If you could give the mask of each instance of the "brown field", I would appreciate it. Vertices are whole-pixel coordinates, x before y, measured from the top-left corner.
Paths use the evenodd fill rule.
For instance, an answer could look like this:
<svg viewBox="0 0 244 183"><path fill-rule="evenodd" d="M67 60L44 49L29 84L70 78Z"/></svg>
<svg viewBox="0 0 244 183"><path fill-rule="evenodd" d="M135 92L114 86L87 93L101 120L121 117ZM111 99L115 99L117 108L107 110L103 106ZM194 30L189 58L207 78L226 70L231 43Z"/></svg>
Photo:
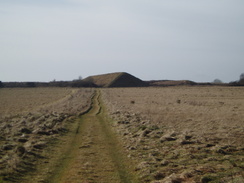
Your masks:
<svg viewBox="0 0 244 183"><path fill-rule="evenodd" d="M156 179L166 182L169 180L177 182L210 182L210 180L217 182L244 182L243 176L244 160L244 87L181 87L147 88L125 88L103 89L102 92L105 103L116 122L114 125L116 130L120 133L124 141L130 157L138 162L138 171L144 181L150 181Z"/></svg>
<svg viewBox="0 0 244 183"><path fill-rule="evenodd" d="M0 183L1 181L1 176L5 176L7 181L10 175L9 182L19 182L11 177L17 177L21 174L22 175L33 169L34 164L40 155L41 151L47 146L48 142L58 137L67 130L67 124L66 124L70 117L78 115L90 107L90 101L92 93L92 89L81 89L59 88L17 88L9 89L0 89L0 170Z"/></svg>
<svg viewBox="0 0 244 183"><path fill-rule="evenodd" d="M7 116L14 116L14 115L32 112L39 112L43 109L54 110L51 112L63 112L68 113L67 108L71 113L70 109L71 107L67 106L72 103L72 107L77 108L77 103L74 107L74 102L79 103L79 105L83 105L87 99L87 95L90 95L90 89L81 90L69 88L4 88L0 90L0 119ZM76 95L80 95L80 102L76 101L71 101ZM66 108L65 109L61 104L66 105Z"/></svg>
<svg viewBox="0 0 244 183"><path fill-rule="evenodd" d="M219 182L240 183L244 182L244 87L220 87L178 86L176 87L115 88L90 89L58 88L28 88L0 89L0 182L55 182L100 182L134 182L169 183Z"/></svg>

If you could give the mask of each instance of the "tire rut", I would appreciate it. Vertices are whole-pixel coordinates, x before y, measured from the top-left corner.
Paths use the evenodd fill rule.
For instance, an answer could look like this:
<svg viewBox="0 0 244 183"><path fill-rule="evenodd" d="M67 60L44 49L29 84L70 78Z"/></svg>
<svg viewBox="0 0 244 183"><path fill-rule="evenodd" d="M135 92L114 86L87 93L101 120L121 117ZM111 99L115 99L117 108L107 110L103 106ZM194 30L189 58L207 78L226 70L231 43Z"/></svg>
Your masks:
<svg viewBox="0 0 244 183"><path fill-rule="evenodd" d="M81 116L78 123L77 128L74 135L68 150L67 150L65 156L62 161L52 174L45 182L66 183L123 183L137 182L134 175L131 173L130 169L132 169L131 162L129 163L120 146L120 143L116 136L112 131L105 117L104 110L100 100L100 93L101 92L97 91L92 100L92 107L89 112Z"/></svg>

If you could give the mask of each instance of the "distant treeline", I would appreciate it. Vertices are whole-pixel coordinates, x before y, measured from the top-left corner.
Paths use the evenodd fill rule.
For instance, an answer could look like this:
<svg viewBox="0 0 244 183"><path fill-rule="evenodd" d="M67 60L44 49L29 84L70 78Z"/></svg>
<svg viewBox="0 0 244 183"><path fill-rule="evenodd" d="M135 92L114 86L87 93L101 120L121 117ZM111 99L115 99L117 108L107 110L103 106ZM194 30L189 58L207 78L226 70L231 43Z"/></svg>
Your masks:
<svg viewBox="0 0 244 183"><path fill-rule="evenodd" d="M243 72L240 76L240 77L239 81L232 82L228 83L232 86L244 86L244 74Z"/></svg>
<svg viewBox="0 0 244 183"><path fill-rule="evenodd" d="M43 82L1 82L0 80L0 87L11 88L21 87L23 88L40 87L97 87L94 83L87 81L80 80L77 80L73 81L61 81Z"/></svg>
<svg viewBox="0 0 244 183"><path fill-rule="evenodd" d="M94 84L93 80L86 79L84 80L62 81L42 82L4 82L0 81L0 88L18 88L16 87L22 88L41 87L100 87L95 84ZM170 86L189 85L189 86L200 85L209 85L214 86L212 85L225 86L244 86L244 74L243 77L241 77L239 81L236 81L228 83L197 83L190 81L177 81L163 80L147 81L147 86L155 86L159 87Z"/></svg>
<svg viewBox="0 0 244 183"><path fill-rule="evenodd" d="M244 79L243 79L239 81L231 82L228 84L231 86L244 86Z"/></svg>

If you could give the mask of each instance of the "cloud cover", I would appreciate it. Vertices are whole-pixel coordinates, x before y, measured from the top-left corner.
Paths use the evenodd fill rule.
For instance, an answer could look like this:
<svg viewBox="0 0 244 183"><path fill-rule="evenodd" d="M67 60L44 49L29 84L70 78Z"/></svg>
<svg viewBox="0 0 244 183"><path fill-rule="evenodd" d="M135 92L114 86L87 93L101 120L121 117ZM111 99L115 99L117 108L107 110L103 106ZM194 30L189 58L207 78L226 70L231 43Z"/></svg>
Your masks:
<svg viewBox="0 0 244 183"><path fill-rule="evenodd" d="M91 75L120 71L128 72L145 80L156 79L188 79L196 81L212 81L217 78L226 82L237 80L244 69L244 29L243 13L244 1L238 0L231 1L227 0L220 1L212 0L201 1L191 0L165 0L161 1L137 0L127 1L115 0L95 1L81 0L61 0L45 1L16 0L6 1L0 0L0 81L35 81L66 80L76 79L80 75L84 77Z"/></svg>

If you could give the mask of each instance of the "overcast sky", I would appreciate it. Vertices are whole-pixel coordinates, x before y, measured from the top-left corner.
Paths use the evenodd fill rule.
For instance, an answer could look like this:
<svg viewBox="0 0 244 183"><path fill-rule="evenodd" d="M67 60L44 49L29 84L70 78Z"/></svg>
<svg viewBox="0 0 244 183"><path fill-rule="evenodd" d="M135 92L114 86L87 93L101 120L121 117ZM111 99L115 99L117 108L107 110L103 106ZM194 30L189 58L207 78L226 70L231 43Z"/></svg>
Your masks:
<svg viewBox="0 0 244 183"><path fill-rule="evenodd" d="M240 74L244 72L244 0L113 0L43 0L39 1L27 0L0 0L0 81L35 81L70 80L76 79L80 76L85 77L98 74L123 71L131 74L144 80L171 79L175 80L186 79L201 82L210 82L217 78L225 82L235 81L239 79Z"/></svg>

